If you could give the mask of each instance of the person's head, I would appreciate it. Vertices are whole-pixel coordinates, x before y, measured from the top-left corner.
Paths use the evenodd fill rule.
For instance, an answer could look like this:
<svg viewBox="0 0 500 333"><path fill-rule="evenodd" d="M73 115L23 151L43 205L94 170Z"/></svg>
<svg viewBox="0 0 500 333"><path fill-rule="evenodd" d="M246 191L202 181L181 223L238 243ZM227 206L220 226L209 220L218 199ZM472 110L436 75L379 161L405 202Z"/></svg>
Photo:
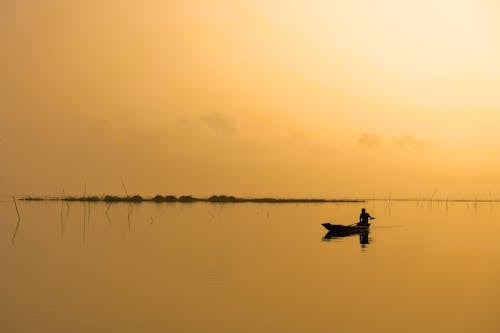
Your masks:
<svg viewBox="0 0 500 333"><path fill-rule="evenodd" d="M365 208L362 208L361 211L363 214L365 212Z"/></svg>

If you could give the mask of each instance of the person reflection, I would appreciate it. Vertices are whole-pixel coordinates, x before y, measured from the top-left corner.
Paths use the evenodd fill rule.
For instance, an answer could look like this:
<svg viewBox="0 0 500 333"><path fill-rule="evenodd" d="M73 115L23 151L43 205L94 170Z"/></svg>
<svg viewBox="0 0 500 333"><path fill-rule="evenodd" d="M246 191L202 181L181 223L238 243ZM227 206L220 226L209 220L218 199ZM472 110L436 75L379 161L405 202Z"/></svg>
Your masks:
<svg viewBox="0 0 500 333"><path fill-rule="evenodd" d="M359 234L359 241L361 246L364 247L368 244L369 244L369 236L368 238L369 232L367 231Z"/></svg>

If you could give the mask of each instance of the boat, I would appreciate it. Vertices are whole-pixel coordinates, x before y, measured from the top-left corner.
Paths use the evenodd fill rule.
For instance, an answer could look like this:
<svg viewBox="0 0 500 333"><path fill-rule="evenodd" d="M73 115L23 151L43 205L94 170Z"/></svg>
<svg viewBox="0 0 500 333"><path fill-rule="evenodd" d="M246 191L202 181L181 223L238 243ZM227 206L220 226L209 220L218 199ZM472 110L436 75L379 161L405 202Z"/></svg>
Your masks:
<svg viewBox="0 0 500 333"><path fill-rule="evenodd" d="M328 240L341 238L355 235L359 235L359 241L362 246L370 242L368 235L369 235L369 230L370 224L366 225L359 225L355 224L351 225L342 225L327 223L323 223L322 226L329 231L323 236L323 240Z"/></svg>
<svg viewBox="0 0 500 333"><path fill-rule="evenodd" d="M354 234L358 234L366 232L369 230L370 225L343 225L327 223L323 223L322 226L329 231L329 234L341 236L346 236Z"/></svg>

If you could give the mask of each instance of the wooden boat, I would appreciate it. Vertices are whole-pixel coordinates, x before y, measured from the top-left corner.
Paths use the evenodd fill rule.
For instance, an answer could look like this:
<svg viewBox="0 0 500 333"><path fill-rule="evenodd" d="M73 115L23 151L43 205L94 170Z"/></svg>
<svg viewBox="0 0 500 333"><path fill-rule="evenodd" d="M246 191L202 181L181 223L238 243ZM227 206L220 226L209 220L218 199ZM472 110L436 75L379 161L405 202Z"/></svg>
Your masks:
<svg viewBox="0 0 500 333"><path fill-rule="evenodd" d="M328 223L323 223L322 226L329 231L323 236L323 240L328 240L345 237L356 235L359 235L359 240L361 245L369 244L369 229L370 225L360 225L362 226L356 225L340 225Z"/></svg>
<svg viewBox="0 0 500 333"><path fill-rule="evenodd" d="M347 225L349 226L327 223L323 223L322 226L329 231L330 234L335 235L341 236L345 236L367 232L369 229L370 225Z"/></svg>

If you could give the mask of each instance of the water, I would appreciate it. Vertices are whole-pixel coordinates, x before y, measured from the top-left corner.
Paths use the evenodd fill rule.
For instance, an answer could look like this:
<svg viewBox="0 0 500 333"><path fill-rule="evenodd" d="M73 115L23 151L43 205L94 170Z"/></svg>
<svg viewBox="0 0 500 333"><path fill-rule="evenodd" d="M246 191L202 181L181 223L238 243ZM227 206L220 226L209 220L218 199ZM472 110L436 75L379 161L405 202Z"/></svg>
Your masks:
<svg viewBox="0 0 500 333"><path fill-rule="evenodd" d="M16 227L17 217L13 202L0 201L0 332L51 332L308 332L500 332L500 285L499 204L392 202L370 202L363 204L163 204L145 203L132 205L95 203L18 202L22 219ZM358 235L326 241L321 223L326 221L347 224L355 221L362 206L376 217L366 245L361 244Z"/></svg>

